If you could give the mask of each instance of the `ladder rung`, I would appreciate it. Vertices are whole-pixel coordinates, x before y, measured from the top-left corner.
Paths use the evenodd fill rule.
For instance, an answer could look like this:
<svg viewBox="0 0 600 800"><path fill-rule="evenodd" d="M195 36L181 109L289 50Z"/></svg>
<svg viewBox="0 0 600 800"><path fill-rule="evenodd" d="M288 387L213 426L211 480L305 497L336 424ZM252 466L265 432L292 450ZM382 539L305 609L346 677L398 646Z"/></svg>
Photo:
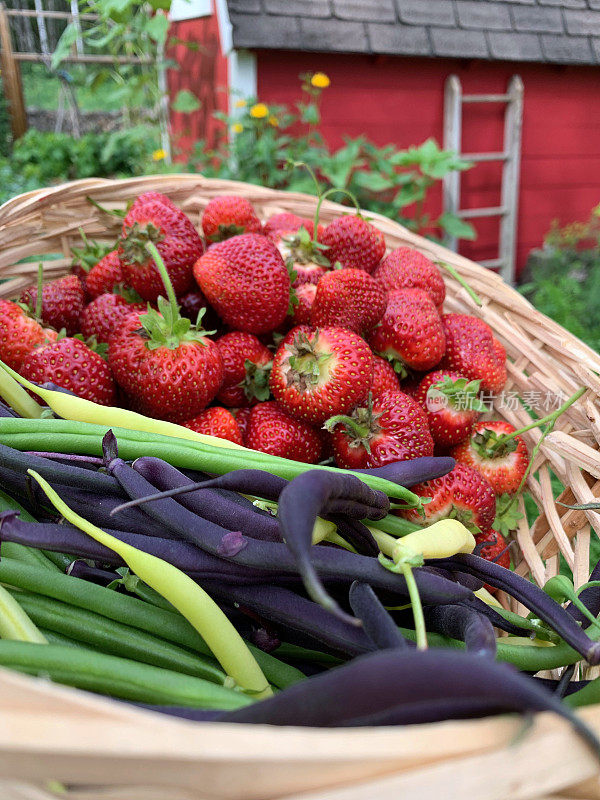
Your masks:
<svg viewBox="0 0 600 800"><path fill-rule="evenodd" d="M492 94L470 95L462 95L462 103L483 103L504 102L508 102L511 100L511 96L507 94Z"/></svg>
<svg viewBox="0 0 600 800"><path fill-rule="evenodd" d="M489 207L485 208L467 209L458 211L456 215L464 219L497 216L503 216L507 213L507 209L504 207Z"/></svg>
<svg viewBox="0 0 600 800"><path fill-rule="evenodd" d="M481 162L504 161L508 159L508 154L501 152L491 152L487 153L461 154L459 158L466 160L476 162Z"/></svg>
<svg viewBox="0 0 600 800"><path fill-rule="evenodd" d="M503 266L505 262L501 257L496 259L486 260L478 262L481 266L488 268L494 269L495 268L499 268Z"/></svg>

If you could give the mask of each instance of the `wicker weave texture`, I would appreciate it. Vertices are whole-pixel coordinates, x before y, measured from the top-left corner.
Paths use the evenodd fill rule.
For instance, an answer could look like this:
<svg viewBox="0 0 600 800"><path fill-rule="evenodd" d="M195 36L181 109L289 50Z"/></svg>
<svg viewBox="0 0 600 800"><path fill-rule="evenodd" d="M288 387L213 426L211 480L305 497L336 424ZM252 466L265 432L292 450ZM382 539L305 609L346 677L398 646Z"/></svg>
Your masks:
<svg viewBox="0 0 600 800"><path fill-rule="evenodd" d="M516 544L514 556L518 573L531 574L539 585L558 571L558 553L562 554L573 571L576 585L581 585L588 577L588 560L591 530L600 535L600 515L593 511L568 510L554 500L550 477L554 473L567 488L558 499L567 504L591 502L600 495L600 356L575 337L531 306L518 292L506 285L498 275L412 232L385 217L368 212L368 216L384 234L389 251L402 245L417 248L430 258L451 264L483 301L480 307L451 275L445 274L447 288L446 311L477 315L488 323L507 350L509 379L503 394L494 399L494 413L520 428L531 422L531 416L518 398L535 397L551 408L583 386L588 389L581 399L563 414L540 448L527 486L540 514L530 528L524 517L515 535ZM101 210L87 199L91 198L105 208L124 209L128 201L144 191L155 190L165 193L198 224L203 209L214 196L236 193L250 199L262 219L287 210L307 217L313 215L316 201L313 196L283 192L238 182L206 179L198 175L183 174L118 180L91 179L72 182L54 188L35 191L16 197L0 208L0 278L10 279L0 286L0 296L13 297L34 279L39 261L43 261L47 278L55 277L70 269L72 245L81 245L81 230L90 238L114 242L120 229L120 219ZM322 205L321 220L326 223L349 209L326 200ZM524 434L531 450L540 437L538 428Z"/></svg>

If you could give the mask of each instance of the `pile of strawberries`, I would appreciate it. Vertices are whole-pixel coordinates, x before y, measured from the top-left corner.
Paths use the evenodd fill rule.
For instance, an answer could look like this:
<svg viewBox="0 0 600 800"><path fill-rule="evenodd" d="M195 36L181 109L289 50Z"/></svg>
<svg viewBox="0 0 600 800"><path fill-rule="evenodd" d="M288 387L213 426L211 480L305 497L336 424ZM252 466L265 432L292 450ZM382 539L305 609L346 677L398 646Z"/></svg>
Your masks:
<svg viewBox="0 0 600 800"><path fill-rule="evenodd" d="M454 515L473 528L482 544L490 542L481 554L508 562L504 539L493 529L497 496L516 493L528 464L528 451L521 436L506 438L515 428L502 421L477 421L483 409L479 394L501 392L507 378L505 350L484 321L470 315L442 313L446 287L438 266L419 252L405 246L388 253L382 233L359 214L344 215L325 226L289 213L275 214L263 224L248 201L237 196L219 196L207 204L201 220L202 238L189 218L165 196L153 191L138 197L124 216L121 236L114 249L85 271L80 265L72 274L44 284L39 318L35 316L37 289L24 291L19 303L0 300L0 358L33 382L55 384L96 402L121 405L272 454L311 463L330 457L340 467L363 468L440 453L452 455L458 463L449 475L416 487L418 493L432 500L424 507L427 522ZM168 290L157 266L157 251L172 283ZM415 511L403 513L419 522Z"/></svg>

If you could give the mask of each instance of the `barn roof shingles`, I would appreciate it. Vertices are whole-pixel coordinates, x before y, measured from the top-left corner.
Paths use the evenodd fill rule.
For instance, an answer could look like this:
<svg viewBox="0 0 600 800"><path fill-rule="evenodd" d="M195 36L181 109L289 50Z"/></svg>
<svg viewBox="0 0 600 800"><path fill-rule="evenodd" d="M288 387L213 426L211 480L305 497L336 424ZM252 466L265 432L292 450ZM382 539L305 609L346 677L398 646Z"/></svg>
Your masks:
<svg viewBox="0 0 600 800"><path fill-rule="evenodd" d="M242 48L301 49L310 51L455 57L568 64L600 64L600 0L227 0L232 24L234 46Z"/></svg>

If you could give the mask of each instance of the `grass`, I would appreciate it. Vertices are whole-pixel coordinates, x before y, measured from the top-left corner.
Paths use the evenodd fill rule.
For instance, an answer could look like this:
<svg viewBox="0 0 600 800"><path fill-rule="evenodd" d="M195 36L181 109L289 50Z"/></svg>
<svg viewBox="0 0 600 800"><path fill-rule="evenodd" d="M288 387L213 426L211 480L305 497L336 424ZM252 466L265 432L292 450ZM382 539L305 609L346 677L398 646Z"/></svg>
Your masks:
<svg viewBox="0 0 600 800"><path fill-rule="evenodd" d="M22 63L22 77L26 107L48 110L57 110L59 94L61 81L56 75L52 75L43 63ZM65 64L62 71L68 75L75 93L80 110L85 112L100 111L120 111L121 105L115 98L114 85L106 84L94 88L88 84L87 80L91 73L85 66L74 64Z"/></svg>

